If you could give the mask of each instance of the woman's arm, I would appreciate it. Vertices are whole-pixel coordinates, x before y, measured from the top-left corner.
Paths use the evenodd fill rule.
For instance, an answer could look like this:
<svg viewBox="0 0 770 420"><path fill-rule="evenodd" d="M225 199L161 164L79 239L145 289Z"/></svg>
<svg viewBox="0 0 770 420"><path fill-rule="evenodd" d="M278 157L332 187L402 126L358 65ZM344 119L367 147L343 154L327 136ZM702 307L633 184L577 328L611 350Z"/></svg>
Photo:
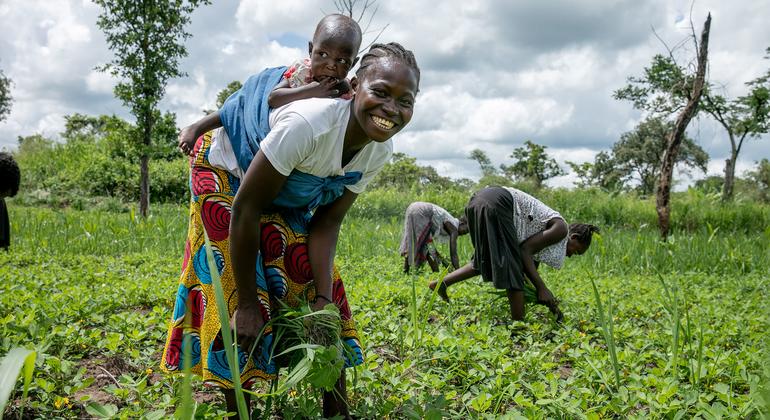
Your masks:
<svg viewBox="0 0 770 420"><path fill-rule="evenodd" d="M258 336L264 322L259 308L256 284L256 260L260 245L260 219L262 214L271 204L285 183L286 177L278 172L260 149L247 170L233 203L230 225L230 252L235 283L238 294L237 309L233 321L237 328L238 340L242 348L248 351Z"/></svg>
<svg viewBox="0 0 770 420"><path fill-rule="evenodd" d="M459 260L457 252L457 239L459 235L457 228L453 224L446 220L443 225L445 230L449 233L449 242L450 254L451 262L455 270L459 269Z"/></svg>
<svg viewBox="0 0 770 420"><path fill-rule="evenodd" d="M316 295L323 298L317 299L313 307L314 311L329 303L333 303L332 276L333 264L339 232L343 219L358 195L345 188L343 195L332 203L318 208L311 219L308 241L308 254L316 288Z"/></svg>
<svg viewBox="0 0 770 420"><path fill-rule="evenodd" d="M546 225L546 229L533 235L524 241L521 245L522 262L525 273L537 290L539 302L551 306L554 302L554 297L539 275L533 256L546 247L561 241L568 233L568 227L565 221L560 218L555 218L548 221Z"/></svg>

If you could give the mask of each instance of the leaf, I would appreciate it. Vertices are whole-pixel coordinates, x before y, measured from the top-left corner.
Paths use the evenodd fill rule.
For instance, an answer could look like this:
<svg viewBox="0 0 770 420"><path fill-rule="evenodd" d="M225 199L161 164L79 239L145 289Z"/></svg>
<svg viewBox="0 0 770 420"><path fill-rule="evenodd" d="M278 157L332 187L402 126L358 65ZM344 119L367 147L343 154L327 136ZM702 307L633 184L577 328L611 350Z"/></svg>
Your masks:
<svg viewBox="0 0 770 420"><path fill-rule="evenodd" d="M118 408L112 404L101 405L96 403L92 403L86 406L86 411L87 413L99 418L109 418L114 416L118 413Z"/></svg>
<svg viewBox="0 0 770 420"><path fill-rule="evenodd" d="M311 370L308 376L308 380L314 387L323 389L331 392L340 377L343 366L343 360L337 348L333 346L328 346L330 347L318 349L312 364Z"/></svg>
<svg viewBox="0 0 770 420"><path fill-rule="evenodd" d="M36 353L33 351L22 348L14 348L8 352L0 364L0 414L4 411L10 395L14 388L19 374L23 367L24 379L24 383L23 398L26 398L28 387L32 377Z"/></svg>

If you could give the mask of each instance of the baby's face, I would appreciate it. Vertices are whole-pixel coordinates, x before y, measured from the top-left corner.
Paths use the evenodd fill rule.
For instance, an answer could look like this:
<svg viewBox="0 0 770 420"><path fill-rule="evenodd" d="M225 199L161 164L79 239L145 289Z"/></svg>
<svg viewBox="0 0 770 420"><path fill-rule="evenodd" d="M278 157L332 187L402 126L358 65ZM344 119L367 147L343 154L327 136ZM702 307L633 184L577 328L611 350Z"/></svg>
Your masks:
<svg viewBox="0 0 770 420"><path fill-rule="evenodd" d="M315 81L321 81L328 78L333 78L339 80L346 78L348 73L355 63L358 51L358 47L352 39L344 39L354 37L327 36L320 35L312 44L310 53L311 67L313 77Z"/></svg>

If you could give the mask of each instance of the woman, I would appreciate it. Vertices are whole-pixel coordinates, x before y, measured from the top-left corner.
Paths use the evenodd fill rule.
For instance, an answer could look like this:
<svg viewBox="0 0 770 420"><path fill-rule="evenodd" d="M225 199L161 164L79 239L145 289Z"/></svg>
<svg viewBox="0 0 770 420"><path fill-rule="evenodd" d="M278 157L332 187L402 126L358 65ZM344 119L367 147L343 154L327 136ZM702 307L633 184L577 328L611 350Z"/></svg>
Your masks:
<svg viewBox="0 0 770 420"><path fill-rule="evenodd" d="M459 261L457 253L457 236L468 233L468 226L465 217L455 218L444 209L434 204L425 202L415 202L409 205L405 213L404 230L400 247L400 255L404 257L404 272L408 273L411 267L419 268L426 260L434 273L439 271L439 263L443 261L433 243L434 236L437 240L449 242L451 264L455 270L459 268Z"/></svg>
<svg viewBox="0 0 770 420"><path fill-rule="evenodd" d="M547 305L560 321L562 317L557 301L540 276L538 270L539 263L543 262L556 269L562 268L564 257L584 254L590 245L593 232L600 231L596 226L584 224L573 224L569 226L560 214L528 194L511 187L489 187L473 194L465 210L474 251L472 262L446 276L440 283L434 281L428 285L432 289L439 287L437 293L448 302L447 288L452 285L480 274L484 281L491 282L497 289L506 289L513 320L523 320L525 312L524 305L525 276L534 285L538 303Z"/></svg>
<svg viewBox="0 0 770 420"><path fill-rule="evenodd" d="M343 341L354 350L355 356L346 360L348 366L362 363L362 353L343 285L333 264L337 240L342 220L360 192L389 159L392 153L391 137L411 121L420 73L412 53L396 43L373 45L363 58L352 84L354 99L311 99L295 102L270 113L270 129L242 180L210 163L224 161L221 167L232 167L234 157L222 130L213 136L213 142L222 146L211 151L212 133L204 136L196 146L192 172L193 200L185 263L163 364L166 370L180 370L182 336L194 340L193 371L202 375L205 382L223 388L230 412L236 407L215 308L206 308L206 302L214 302L201 235L204 228L212 241L233 326L237 328L241 367L241 380L247 387L257 379L275 379L278 368L269 353L274 336L268 328L252 358L247 356L262 328L282 302L294 307L307 297L314 311L333 301L341 311ZM344 372L335 390L324 394L323 416L348 415ZM185 306L192 308L191 334L183 334Z"/></svg>

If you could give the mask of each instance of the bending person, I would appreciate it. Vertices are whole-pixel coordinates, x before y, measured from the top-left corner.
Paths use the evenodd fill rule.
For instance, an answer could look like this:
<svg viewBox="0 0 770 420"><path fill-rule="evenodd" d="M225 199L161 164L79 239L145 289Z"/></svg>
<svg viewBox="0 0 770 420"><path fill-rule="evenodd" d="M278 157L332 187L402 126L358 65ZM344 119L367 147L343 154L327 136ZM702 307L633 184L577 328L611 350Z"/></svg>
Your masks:
<svg viewBox="0 0 770 420"><path fill-rule="evenodd" d="M428 284L431 289L439 288L437 292L444 300L449 301L447 289L452 285L481 274L484 281L491 282L495 288L507 290L512 320L523 320L525 312L525 300L524 295L526 277L536 289L537 303L547 305L560 321L562 317L557 301L539 274L538 267L541 262L557 269L561 268L565 256L582 255L589 248L593 232L600 231L596 226L585 224L573 224L569 226L560 214L533 197L517 189L508 187L488 187L477 192L472 196L465 210L474 251L472 262L449 274L440 282L435 281Z"/></svg>
<svg viewBox="0 0 770 420"><path fill-rule="evenodd" d="M192 371L202 376L205 382L224 389L229 411L236 411L232 380L225 355L203 237L204 228L209 237L220 273L229 313L238 335L241 382L248 387L256 380L271 380L277 376L279 366L271 354L274 337L272 329L267 328L257 344L261 329L282 303L296 308L306 298L315 311L332 302L339 308L342 320L341 339L354 353L346 359L346 366L362 364L363 354L342 281L333 263L342 220L358 195L389 160L392 153L391 138L411 121L420 74L413 54L396 43L373 45L362 58L360 67L351 83L353 100L317 98L294 102L270 112L270 129L242 180L224 169L238 164L224 130L206 134L197 141L192 159L190 228L174 313L163 357L163 367L169 371L182 370L182 340L192 340L193 356ZM348 416L344 371L335 389L323 395L323 417ZM254 343L256 351L248 356Z"/></svg>
<svg viewBox="0 0 770 420"><path fill-rule="evenodd" d="M439 272L439 263L444 261L433 243L433 238L449 243L451 263L455 270L459 268L459 259L457 253L457 236L468 233L468 227L466 217L455 218L444 209L434 204L425 202L414 202L408 206L405 215L404 229L400 247L400 255L404 257L404 272L408 273L411 267L418 268L427 261L433 272Z"/></svg>

